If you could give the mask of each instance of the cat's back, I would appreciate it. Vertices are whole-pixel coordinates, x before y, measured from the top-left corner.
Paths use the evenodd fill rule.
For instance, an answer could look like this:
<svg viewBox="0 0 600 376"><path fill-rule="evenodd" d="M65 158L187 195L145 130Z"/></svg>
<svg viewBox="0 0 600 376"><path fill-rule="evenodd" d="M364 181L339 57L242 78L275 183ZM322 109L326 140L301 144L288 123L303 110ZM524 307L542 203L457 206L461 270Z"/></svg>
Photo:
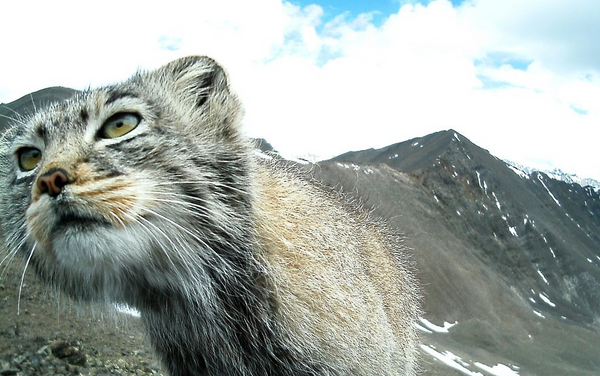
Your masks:
<svg viewBox="0 0 600 376"><path fill-rule="evenodd" d="M415 368L417 336L414 323L419 313L416 284L402 251L400 240L358 206L348 200L341 194L317 185L294 170L273 162L261 162L255 165L256 178L254 209L259 247L258 256L265 265L272 280L278 318L289 332L290 337L305 347L302 351L314 356L326 356L325 363L342 362L361 375L388 375L407 374Z"/></svg>

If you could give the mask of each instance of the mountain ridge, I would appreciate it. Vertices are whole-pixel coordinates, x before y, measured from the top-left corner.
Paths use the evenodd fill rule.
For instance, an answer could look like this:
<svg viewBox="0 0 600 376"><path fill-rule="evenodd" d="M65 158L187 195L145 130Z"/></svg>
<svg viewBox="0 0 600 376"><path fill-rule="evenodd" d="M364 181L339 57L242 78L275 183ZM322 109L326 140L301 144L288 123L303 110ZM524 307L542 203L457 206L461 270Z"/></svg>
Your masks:
<svg viewBox="0 0 600 376"><path fill-rule="evenodd" d="M581 177L576 174L571 173L563 171L559 168L555 168L551 170L545 169L539 169L526 166L513 161L508 160L504 160L504 162L527 175L531 175L537 172L540 172L556 180L563 181L570 184L576 183L583 187L592 187L596 191L600 191L600 181L592 178Z"/></svg>
<svg viewBox="0 0 600 376"><path fill-rule="evenodd" d="M418 158L421 163L414 161L415 156L410 154L408 159L402 157L410 147L417 147L422 149L427 141L427 145L439 145L445 142L450 142L453 138L459 142L462 136L468 143L473 143L458 132L452 129L439 131L425 136L419 137L389 145L378 149L372 148L356 151L350 151L334 157L328 160L342 160L354 162L369 163L385 163L392 167L405 172L412 172L417 169L424 167L425 162L422 157ZM510 160L504 159L502 161L527 175L530 175L537 172L541 172L554 179L568 183L577 183L583 187L590 186L596 190L600 190L600 181L587 177L581 177L576 174L563 171L559 168L555 168L551 170L544 170L526 166ZM388 163L383 159L387 158L391 161L397 159L401 163Z"/></svg>
<svg viewBox="0 0 600 376"><path fill-rule="evenodd" d="M583 234L576 242L581 249L590 249L600 244L597 234L600 227L600 197L594 192L575 183L569 184L552 179L544 174L536 172L528 176L519 175L505 163L472 143L465 137L451 130L396 144L381 151L371 150L366 152L346 153L324 163L334 163L347 167L342 163L366 164L381 163L408 174L433 195L435 202L445 206L445 215L453 213L463 218L463 213L475 214L456 222L464 225L462 230L474 244L482 244L481 234L490 234L504 244L500 248L506 251L503 255L512 258L511 265L506 265L509 271L519 267L519 263L536 263L541 269L563 255L563 246L554 237L566 239L579 230ZM412 162L414 154L424 154L418 149L411 156L406 153L407 145L414 148L425 149L426 161L418 164ZM600 302L594 300L579 303L589 308L587 315L591 319L595 316L590 312L600 312ZM562 258L561 270L566 272L576 262L570 258ZM544 255L540 255L527 250L535 244L536 249L544 247L551 251ZM528 273L529 278L541 280L539 269L530 269ZM581 257L587 260L598 256L591 252L582 252ZM485 254L493 260L498 250L496 246ZM410 163L397 163L394 159L401 159L403 154ZM562 295L566 294L567 287L562 285ZM582 227L575 218L588 225ZM519 238L520 234L524 236L525 240Z"/></svg>
<svg viewBox="0 0 600 376"><path fill-rule="evenodd" d="M470 355L485 349L496 356L502 355L535 374L557 374L556 369L586 375L600 368L592 352L582 352L580 341L569 336L576 331L592 343L598 343L600 315L600 196L592 188L560 181L540 172L523 174L453 130L449 130L395 144L385 148L346 153L319 164L319 177L332 186L340 186L351 192L359 192L365 204L407 236L407 243L413 250L424 286L426 317L439 323L459 322L441 340L439 334L427 334L426 339L443 348L461 348L461 343L472 343L477 349L466 350ZM533 357L581 357L586 359L587 368L561 362L533 363ZM552 347L552 336L562 336L567 349Z"/></svg>

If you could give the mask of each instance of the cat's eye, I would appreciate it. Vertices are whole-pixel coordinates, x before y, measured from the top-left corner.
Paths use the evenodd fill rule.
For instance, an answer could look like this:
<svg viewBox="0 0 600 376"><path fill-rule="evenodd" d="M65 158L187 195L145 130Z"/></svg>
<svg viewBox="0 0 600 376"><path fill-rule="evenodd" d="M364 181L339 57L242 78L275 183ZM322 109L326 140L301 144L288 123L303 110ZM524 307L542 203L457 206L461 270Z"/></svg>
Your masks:
<svg viewBox="0 0 600 376"><path fill-rule="evenodd" d="M141 120L140 116L136 114L132 113L119 113L110 117L103 125L99 132L99 137L107 139L112 139L120 137L130 132L137 127Z"/></svg>
<svg viewBox="0 0 600 376"><path fill-rule="evenodd" d="M18 160L19 166L22 171L30 171L36 168L41 160L42 154L40 150L35 148L25 147L27 148L22 148L18 150Z"/></svg>

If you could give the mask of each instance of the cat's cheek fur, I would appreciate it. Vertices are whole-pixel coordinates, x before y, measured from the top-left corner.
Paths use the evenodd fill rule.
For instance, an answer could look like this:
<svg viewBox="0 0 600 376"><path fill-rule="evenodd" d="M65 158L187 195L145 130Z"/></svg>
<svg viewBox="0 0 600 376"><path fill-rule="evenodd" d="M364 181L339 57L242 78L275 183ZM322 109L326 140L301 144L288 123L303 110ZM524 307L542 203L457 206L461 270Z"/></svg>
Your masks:
<svg viewBox="0 0 600 376"><path fill-rule="evenodd" d="M27 226L27 232L32 238L37 247L44 249L51 248L52 240L52 231L56 224L56 215L49 207L47 200L42 199L34 202L30 205L26 212Z"/></svg>

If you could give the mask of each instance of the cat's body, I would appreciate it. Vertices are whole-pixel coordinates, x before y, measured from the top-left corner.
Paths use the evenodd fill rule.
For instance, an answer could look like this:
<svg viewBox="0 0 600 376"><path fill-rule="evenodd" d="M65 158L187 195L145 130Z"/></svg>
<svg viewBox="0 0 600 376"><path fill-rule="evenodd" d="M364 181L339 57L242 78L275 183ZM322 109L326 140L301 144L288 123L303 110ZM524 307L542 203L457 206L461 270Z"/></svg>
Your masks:
<svg viewBox="0 0 600 376"><path fill-rule="evenodd" d="M124 83L79 94L74 98L38 113L16 124L3 135L0 145L0 216L8 252L21 252L42 279L77 299L125 303L138 309L153 346L171 375L312 375L415 375L418 342L414 324L419 312L416 284L399 252L401 245L386 230L334 193L318 187L276 163L255 158L251 146L238 129L241 113L237 98L230 92L225 72L209 58L191 57L174 62L156 71L138 74Z"/></svg>

